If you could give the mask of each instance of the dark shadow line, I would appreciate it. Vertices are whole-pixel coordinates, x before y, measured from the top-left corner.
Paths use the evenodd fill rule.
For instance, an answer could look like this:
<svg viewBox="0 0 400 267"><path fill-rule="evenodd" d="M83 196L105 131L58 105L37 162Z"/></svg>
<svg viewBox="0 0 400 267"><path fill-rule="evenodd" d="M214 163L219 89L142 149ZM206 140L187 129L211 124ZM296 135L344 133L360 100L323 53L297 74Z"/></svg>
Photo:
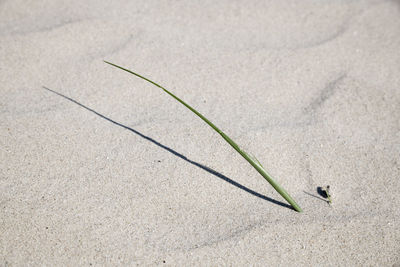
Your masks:
<svg viewBox="0 0 400 267"><path fill-rule="evenodd" d="M168 147L145 135L132 128L129 127L113 120L84 105L73 99L55 91L43 86L43 88L76 104L91 112L108 121L114 124L130 131L149 141L154 144L191 164L200 168L235 186L255 196L278 205L289 208L289 209L293 209L293 207L287 204L263 195L248 188L218 172L210 168L199 163L189 159L185 156Z"/></svg>
<svg viewBox="0 0 400 267"><path fill-rule="evenodd" d="M323 201L326 202L327 202L327 200L322 198L318 196L316 196L312 194L305 191L303 191L304 193L308 195Z"/></svg>

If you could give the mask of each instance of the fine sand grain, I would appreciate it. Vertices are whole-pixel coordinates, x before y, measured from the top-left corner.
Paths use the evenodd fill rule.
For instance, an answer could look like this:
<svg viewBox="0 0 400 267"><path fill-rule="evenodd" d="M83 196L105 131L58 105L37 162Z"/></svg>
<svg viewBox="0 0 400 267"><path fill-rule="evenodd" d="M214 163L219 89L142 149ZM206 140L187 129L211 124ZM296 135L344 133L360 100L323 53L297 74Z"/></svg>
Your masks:
<svg viewBox="0 0 400 267"><path fill-rule="evenodd" d="M0 0L0 266L168 265L351 266L400 266L400 1L126 1ZM124 66L157 81L200 111L247 151L255 155L270 173L291 195L305 212L294 212L279 194L239 155L202 121L159 89L139 79L105 64L103 59ZM330 184L333 202L330 206L316 189Z"/></svg>

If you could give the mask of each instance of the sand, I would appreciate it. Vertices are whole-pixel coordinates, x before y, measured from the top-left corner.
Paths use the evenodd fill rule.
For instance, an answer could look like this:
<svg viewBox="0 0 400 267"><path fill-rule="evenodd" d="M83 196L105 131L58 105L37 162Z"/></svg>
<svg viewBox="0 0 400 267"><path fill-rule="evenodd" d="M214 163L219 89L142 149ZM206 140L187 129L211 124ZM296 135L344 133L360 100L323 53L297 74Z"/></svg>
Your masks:
<svg viewBox="0 0 400 267"><path fill-rule="evenodd" d="M400 266L400 1L123 1L2 0L0 7L0 266L178 265L343 266ZM139 79L105 64L104 59L134 70L162 84L199 110L246 150L256 156L275 179L287 190L303 209L303 213L296 213L267 182L217 134L197 117L159 89ZM317 187L331 185L332 206L317 192Z"/></svg>

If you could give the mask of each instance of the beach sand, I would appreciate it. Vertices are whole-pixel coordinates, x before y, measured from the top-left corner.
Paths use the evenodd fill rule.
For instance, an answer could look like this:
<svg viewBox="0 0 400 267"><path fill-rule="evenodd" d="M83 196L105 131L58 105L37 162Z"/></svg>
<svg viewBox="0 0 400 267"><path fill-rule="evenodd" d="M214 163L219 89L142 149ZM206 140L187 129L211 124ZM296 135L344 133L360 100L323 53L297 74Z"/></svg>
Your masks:
<svg viewBox="0 0 400 267"><path fill-rule="evenodd" d="M176 265L343 266L400 266L400 1L119 1L2 0L0 8L0 266ZM103 60L122 65L156 81L200 111L248 152L255 155L270 173L291 195L303 209L303 213L295 212L263 178L213 130L191 112L153 85L108 65ZM317 191L317 187L331 185L332 206Z"/></svg>

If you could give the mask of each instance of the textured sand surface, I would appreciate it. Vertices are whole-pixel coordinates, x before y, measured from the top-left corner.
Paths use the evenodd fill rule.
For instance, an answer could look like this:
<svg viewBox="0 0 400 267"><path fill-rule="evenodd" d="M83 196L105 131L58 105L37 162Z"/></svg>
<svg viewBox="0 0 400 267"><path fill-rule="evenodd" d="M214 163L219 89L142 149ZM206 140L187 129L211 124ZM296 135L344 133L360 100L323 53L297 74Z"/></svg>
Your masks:
<svg viewBox="0 0 400 267"><path fill-rule="evenodd" d="M400 259L400 1L119 1L1 0L0 7L0 266L155 265L240 265L399 266ZM304 210L301 214L293 211L265 180L221 138L193 114L156 87L105 64L104 59L134 70L162 84L199 110L247 151L255 155L278 182L288 191ZM331 207L318 194L317 187L331 185L333 203Z"/></svg>

